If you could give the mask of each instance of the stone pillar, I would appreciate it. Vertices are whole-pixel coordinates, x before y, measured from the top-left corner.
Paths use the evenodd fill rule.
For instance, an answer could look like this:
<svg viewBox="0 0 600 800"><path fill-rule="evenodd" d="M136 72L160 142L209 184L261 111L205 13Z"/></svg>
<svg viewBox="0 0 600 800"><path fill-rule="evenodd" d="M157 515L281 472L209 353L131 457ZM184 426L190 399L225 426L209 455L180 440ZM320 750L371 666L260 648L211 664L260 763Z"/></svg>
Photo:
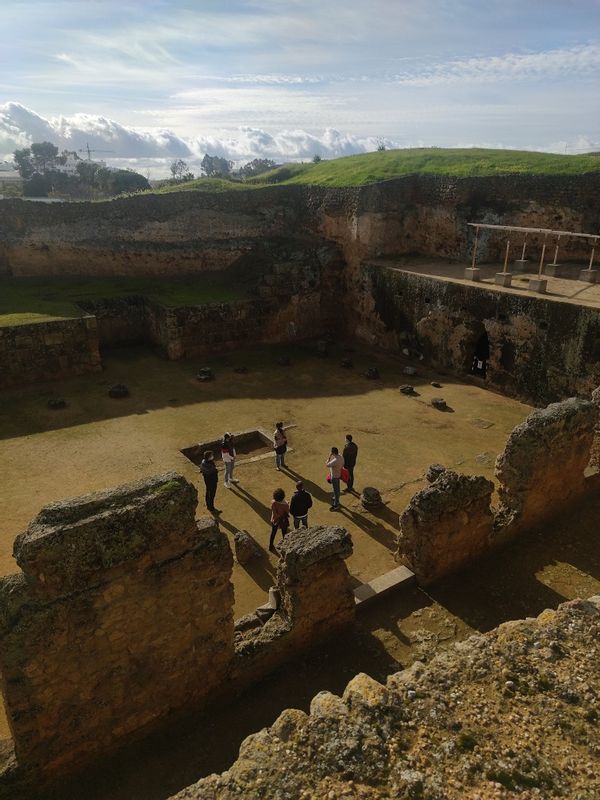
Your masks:
<svg viewBox="0 0 600 800"><path fill-rule="evenodd" d="M400 517L400 532L398 544L397 558L412 570L421 584L426 585L467 565L478 558L489 548L493 522L493 517L490 505L494 484L483 477L466 476L446 470L430 485L415 494Z"/></svg>
<svg viewBox="0 0 600 800"><path fill-rule="evenodd" d="M316 526L296 533L290 532L279 545L281 558L277 573L277 584L281 597L280 611L290 620L295 641L299 639L311 644L354 621L355 601L344 559L352 553L352 540L350 534L341 527Z"/></svg>
<svg viewBox="0 0 600 800"><path fill-rule="evenodd" d="M47 779L106 752L138 730L167 716L174 710L202 702L223 679L233 656L233 590L231 582L232 556L227 540L212 520L195 521L197 489L177 473L168 473L117 488L46 506L15 542L14 555L23 572L0 580L0 666L5 704L20 767Z"/></svg>
<svg viewBox="0 0 600 800"><path fill-rule="evenodd" d="M585 490L585 470L589 462L598 410L594 403L578 398L571 398L533 412L511 432L504 451L496 459L495 474L499 481L498 494L501 502L496 525L498 536L509 537L553 516Z"/></svg>

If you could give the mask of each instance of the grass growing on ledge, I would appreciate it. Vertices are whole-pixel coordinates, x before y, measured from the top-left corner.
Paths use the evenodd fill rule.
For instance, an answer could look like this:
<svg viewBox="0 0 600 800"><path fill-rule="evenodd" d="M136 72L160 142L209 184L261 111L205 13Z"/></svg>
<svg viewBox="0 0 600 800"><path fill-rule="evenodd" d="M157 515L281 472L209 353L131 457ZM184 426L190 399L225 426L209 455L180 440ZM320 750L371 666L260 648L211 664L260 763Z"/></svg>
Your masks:
<svg viewBox="0 0 600 800"><path fill-rule="evenodd" d="M109 277L105 278L61 277L27 278L0 277L0 327L50 321L82 316L82 310L77 304L81 302L138 295L142 295L163 305L172 307L220 302L231 302L242 299L245 295L244 290L233 287L231 276L218 273L206 273L196 275L171 277Z"/></svg>

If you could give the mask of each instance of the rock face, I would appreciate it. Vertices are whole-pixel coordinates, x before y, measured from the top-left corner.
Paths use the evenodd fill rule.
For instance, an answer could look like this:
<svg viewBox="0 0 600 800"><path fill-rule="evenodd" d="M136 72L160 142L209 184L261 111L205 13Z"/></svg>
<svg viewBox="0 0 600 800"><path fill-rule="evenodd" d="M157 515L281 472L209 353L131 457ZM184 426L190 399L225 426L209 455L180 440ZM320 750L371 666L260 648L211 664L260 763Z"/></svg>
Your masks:
<svg viewBox="0 0 600 800"><path fill-rule="evenodd" d="M409 566L422 584L428 584L447 574L451 573L481 556L489 548L493 522L493 516L490 506L491 496L494 489L493 483L485 478L460 475L452 471L443 470L433 483L415 494L400 517L400 529L397 557Z"/></svg>
<svg viewBox="0 0 600 800"><path fill-rule="evenodd" d="M46 506L15 542L14 555L24 574L10 576L0 581L0 665L5 703L19 765L29 771L47 774L63 771L115 746L129 734L183 706L203 701L216 687L233 656L233 589L230 579L233 559L227 541L212 521L195 522L196 488L174 472L111 490Z"/></svg>
<svg viewBox="0 0 600 800"><path fill-rule="evenodd" d="M538 618L506 623L488 634L472 637L437 656L428 667L418 662L409 669L389 677L385 686L361 673L350 682L341 697L322 691L312 701L309 715L294 709L284 711L272 726L245 739L237 760L226 773L210 776L176 795L176 800L232 800L239 797L261 800L336 798L387 800L391 798L427 798L431 800L468 800L516 797L529 798L569 797L592 800L600 795L600 775L597 769L600 735L597 721L600 708L596 689L600 634L600 598L565 603L556 611L544 611Z"/></svg>
<svg viewBox="0 0 600 800"><path fill-rule="evenodd" d="M591 453L589 467L594 470L600 471L600 387L597 387L592 394L592 401L596 406L598 410L598 416Z"/></svg>
<svg viewBox="0 0 600 800"><path fill-rule="evenodd" d="M592 402L577 398L573 398L532 412L524 422L513 430L509 437L504 452L497 457L495 473L500 483L498 490L501 504L497 528L510 524L513 535L548 518L580 494L584 481L584 472L589 462L598 416L598 407Z"/></svg>
<svg viewBox="0 0 600 800"><path fill-rule="evenodd" d="M235 558L238 563L242 565L247 563L258 556L261 553L259 547L251 535L244 531L235 531L233 535L234 541Z"/></svg>
<svg viewBox="0 0 600 800"><path fill-rule="evenodd" d="M24 573L0 579L0 669L4 699L20 770L43 785L124 743L131 735L160 721L175 710L189 709L240 690L354 620L355 603L345 559L353 551L350 535L341 527L316 527L288 535L282 544L276 584L269 592L269 602L233 626L232 554L227 539L212 519L196 520L197 489L177 473L168 473L117 488L46 506L15 542L14 554Z"/></svg>

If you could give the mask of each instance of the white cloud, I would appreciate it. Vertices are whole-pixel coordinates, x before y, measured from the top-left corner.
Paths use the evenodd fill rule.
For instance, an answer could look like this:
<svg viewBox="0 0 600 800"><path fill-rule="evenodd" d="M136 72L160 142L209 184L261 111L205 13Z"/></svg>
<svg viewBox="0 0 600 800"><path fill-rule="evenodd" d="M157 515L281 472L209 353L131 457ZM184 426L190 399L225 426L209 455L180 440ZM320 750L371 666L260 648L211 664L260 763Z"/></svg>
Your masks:
<svg viewBox="0 0 600 800"><path fill-rule="evenodd" d="M592 75L600 70L600 45L591 44L534 53L507 53L499 56L459 59L439 64L416 71L406 72L391 76L392 81L402 85L418 87L462 83L486 83L502 81L511 81L559 78L564 75Z"/></svg>
<svg viewBox="0 0 600 800"><path fill-rule="evenodd" d="M36 141L48 140L62 148L85 151L87 146L96 151L95 158L104 159L113 164L134 165L152 168L161 174L167 174L169 161L173 158L185 158L199 172L199 162L206 153L222 156L237 162L243 162L257 157L270 158L279 161L308 159L316 154L329 158L375 150L379 140L373 137L360 137L328 128L319 135L302 130L282 130L273 134L256 127L241 127L233 134L225 136L201 136L186 138L166 129L148 131L125 126L107 117L85 114L47 119L18 103L8 103L0 107L0 159L9 157L13 150ZM385 140L388 147L396 146L396 142Z"/></svg>

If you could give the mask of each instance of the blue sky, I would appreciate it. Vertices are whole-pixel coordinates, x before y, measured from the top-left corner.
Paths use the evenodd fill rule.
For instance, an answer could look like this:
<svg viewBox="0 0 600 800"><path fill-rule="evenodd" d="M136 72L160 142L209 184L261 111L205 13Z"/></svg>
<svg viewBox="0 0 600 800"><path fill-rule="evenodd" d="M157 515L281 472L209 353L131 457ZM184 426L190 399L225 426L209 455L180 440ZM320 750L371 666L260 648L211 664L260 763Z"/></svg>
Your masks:
<svg viewBox="0 0 600 800"><path fill-rule="evenodd" d="M32 140L53 139L60 147L95 147L114 151L107 157L150 169L158 177L172 158L182 156L194 164L208 151L240 161L261 155L281 160L309 158L317 152L326 157L373 149L381 136L391 146L497 146L575 152L600 148L600 0L529 0L496 2L465 0L321 0L251 0L247 2L158 0L148 2L3 0L0 10L3 34L0 49L0 158Z"/></svg>

